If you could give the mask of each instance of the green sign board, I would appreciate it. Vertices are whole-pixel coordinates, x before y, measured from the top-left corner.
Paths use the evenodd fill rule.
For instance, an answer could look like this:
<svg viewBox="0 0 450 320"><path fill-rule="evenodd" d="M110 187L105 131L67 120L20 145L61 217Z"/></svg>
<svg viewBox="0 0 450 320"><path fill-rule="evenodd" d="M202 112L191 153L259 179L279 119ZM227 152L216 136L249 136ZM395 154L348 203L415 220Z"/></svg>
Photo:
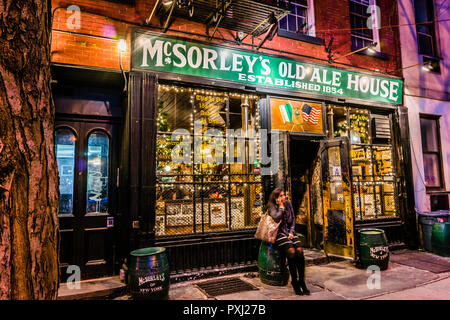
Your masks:
<svg viewBox="0 0 450 320"><path fill-rule="evenodd" d="M342 97L348 97L381 102L398 104L402 104L402 84L401 80L339 69L261 54L257 52L250 52L223 46L215 46L192 41L162 37L137 31L134 40L132 59L133 68L138 69L164 72L244 83L251 85L257 85L324 94Z"/></svg>

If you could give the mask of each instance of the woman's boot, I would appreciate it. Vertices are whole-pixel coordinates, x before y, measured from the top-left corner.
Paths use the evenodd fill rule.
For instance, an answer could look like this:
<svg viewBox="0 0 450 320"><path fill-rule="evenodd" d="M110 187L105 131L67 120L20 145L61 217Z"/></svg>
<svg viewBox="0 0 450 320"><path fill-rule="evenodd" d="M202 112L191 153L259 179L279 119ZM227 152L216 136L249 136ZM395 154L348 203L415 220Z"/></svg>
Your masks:
<svg viewBox="0 0 450 320"><path fill-rule="evenodd" d="M289 270L291 275L291 284L294 290L295 294L300 295L304 294L300 288L300 284L297 278L297 268L295 258L291 258L293 259L288 259Z"/></svg>
<svg viewBox="0 0 450 320"><path fill-rule="evenodd" d="M296 257L296 264L298 272L299 277L298 279L298 283L299 289L300 287L304 295L310 295L310 292L306 286L305 279L305 259L303 254L302 254Z"/></svg>

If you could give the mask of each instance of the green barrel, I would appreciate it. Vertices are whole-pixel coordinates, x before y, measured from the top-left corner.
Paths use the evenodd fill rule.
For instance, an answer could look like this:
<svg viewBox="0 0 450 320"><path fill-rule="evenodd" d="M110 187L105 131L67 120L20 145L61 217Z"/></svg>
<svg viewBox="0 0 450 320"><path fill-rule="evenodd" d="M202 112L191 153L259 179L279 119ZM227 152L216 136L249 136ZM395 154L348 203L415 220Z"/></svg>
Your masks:
<svg viewBox="0 0 450 320"><path fill-rule="evenodd" d="M261 241L258 258L258 262L259 276L261 281L266 284L276 286L284 286L288 283L289 277L289 273L286 266L286 258L281 253L275 245Z"/></svg>
<svg viewBox="0 0 450 320"><path fill-rule="evenodd" d="M167 299L168 297L170 282L170 271L168 261L166 254L166 249L162 247L149 247L132 251L130 254L131 256L129 268L129 290L134 299L147 299L151 300L158 299Z"/></svg>
<svg viewBox="0 0 450 320"><path fill-rule="evenodd" d="M438 255L446 257L450 257L450 223L434 223L432 226L432 237L431 235L432 252Z"/></svg>
<svg viewBox="0 0 450 320"><path fill-rule="evenodd" d="M381 270L385 270L388 268L389 258L389 249L387 239L383 230L379 229L375 229L363 229L359 230L360 246L359 245L360 253L360 257L361 263L363 268L367 268L372 265L378 266Z"/></svg>

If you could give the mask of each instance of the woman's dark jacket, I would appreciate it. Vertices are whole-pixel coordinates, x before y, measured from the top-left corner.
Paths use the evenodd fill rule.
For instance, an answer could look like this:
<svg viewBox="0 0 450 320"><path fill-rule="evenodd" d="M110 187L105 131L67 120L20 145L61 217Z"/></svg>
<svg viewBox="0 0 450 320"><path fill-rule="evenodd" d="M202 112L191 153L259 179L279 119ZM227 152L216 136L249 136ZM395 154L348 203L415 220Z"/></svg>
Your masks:
<svg viewBox="0 0 450 320"><path fill-rule="evenodd" d="M277 222L282 221L280 225L278 230L277 239L281 236L286 236L286 237L290 234L295 235L295 222L296 218L295 215L294 210L291 203L287 199L284 205L284 209L272 204L269 205L269 213L273 219Z"/></svg>

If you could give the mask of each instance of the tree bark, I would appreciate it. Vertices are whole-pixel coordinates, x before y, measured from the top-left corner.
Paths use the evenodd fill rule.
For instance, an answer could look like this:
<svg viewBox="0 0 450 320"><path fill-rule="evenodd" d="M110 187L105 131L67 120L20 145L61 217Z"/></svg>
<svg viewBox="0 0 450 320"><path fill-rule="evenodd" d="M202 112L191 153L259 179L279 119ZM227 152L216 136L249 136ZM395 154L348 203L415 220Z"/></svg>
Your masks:
<svg viewBox="0 0 450 320"><path fill-rule="evenodd" d="M56 299L59 281L58 251L59 247L58 210L59 185L54 142L54 107L51 95L50 52L49 36L50 32L50 0L0 0L0 299Z"/></svg>

